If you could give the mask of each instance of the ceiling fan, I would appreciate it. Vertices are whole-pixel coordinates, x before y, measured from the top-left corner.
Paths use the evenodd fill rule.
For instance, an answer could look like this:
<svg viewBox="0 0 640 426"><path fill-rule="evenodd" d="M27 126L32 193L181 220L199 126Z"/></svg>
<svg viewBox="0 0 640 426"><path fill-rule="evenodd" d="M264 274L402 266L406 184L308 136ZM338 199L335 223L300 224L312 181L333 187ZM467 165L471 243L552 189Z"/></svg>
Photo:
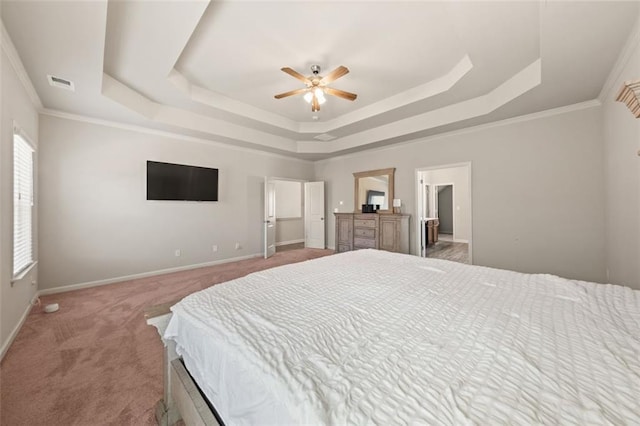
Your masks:
<svg viewBox="0 0 640 426"><path fill-rule="evenodd" d="M312 76L307 77L288 67L281 68L282 71L305 83L306 87L275 95L276 100L286 97L304 93L304 98L312 107L312 112L316 112L320 110L320 105L325 102L325 94L335 96L352 101L356 99L358 95L338 89L327 87L328 84L349 73L348 67L340 66L332 71L324 77L320 76L321 69L319 65L311 65Z"/></svg>

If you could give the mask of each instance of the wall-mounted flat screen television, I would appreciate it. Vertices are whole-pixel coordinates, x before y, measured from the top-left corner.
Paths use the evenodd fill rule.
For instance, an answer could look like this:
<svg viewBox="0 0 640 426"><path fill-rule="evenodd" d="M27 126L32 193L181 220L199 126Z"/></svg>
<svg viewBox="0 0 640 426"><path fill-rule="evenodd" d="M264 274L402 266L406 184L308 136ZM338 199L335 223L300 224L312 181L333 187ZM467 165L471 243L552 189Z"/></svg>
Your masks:
<svg viewBox="0 0 640 426"><path fill-rule="evenodd" d="M147 161L147 200L170 200L193 201L218 201L218 169L159 162L151 161Z"/></svg>

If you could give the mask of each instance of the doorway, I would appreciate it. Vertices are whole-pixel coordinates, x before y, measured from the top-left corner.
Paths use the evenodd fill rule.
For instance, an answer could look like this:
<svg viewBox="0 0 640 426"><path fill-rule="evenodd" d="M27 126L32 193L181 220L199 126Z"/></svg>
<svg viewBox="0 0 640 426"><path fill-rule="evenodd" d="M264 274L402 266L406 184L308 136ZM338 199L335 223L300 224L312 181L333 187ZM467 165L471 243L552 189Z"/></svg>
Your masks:
<svg viewBox="0 0 640 426"><path fill-rule="evenodd" d="M430 167L418 168L416 172L417 217L416 226L416 251L420 256L444 259L465 263L472 263L471 178L471 163L460 163Z"/></svg>
<svg viewBox="0 0 640 426"><path fill-rule="evenodd" d="M264 209L263 246L264 258L269 257L277 252L301 249L307 247L324 247L324 182L310 182L294 179L271 177L265 177L264 194L265 204ZM320 242L319 235L323 236Z"/></svg>
<svg viewBox="0 0 640 426"><path fill-rule="evenodd" d="M444 185L436 185L435 190L437 197L435 198L437 215L439 221L439 239L450 241L454 241L454 211L453 200L454 184L446 184Z"/></svg>

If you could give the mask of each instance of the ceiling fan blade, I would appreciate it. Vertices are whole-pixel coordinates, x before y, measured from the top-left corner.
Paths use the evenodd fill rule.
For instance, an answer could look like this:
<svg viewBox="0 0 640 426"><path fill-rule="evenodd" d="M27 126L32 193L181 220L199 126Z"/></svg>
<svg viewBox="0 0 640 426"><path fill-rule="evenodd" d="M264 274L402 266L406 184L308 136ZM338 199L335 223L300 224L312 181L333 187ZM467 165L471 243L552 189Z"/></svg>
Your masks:
<svg viewBox="0 0 640 426"><path fill-rule="evenodd" d="M329 73L320 80L320 84L324 85L328 84L345 75L349 73L349 69L343 66L339 66L339 67Z"/></svg>
<svg viewBox="0 0 640 426"><path fill-rule="evenodd" d="M291 96L304 93L309 89L306 88L301 88L303 89L298 89L290 91L275 95L274 97L277 99L281 99L282 98Z"/></svg>
<svg viewBox="0 0 640 426"><path fill-rule="evenodd" d="M311 86L311 82L308 78L294 70L288 67L283 67L285 68L281 68L282 71L300 80L306 84Z"/></svg>
<svg viewBox="0 0 640 426"><path fill-rule="evenodd" d="M314 93L312 101L312 112L316 112L320 110L320 105L318 99Z"/></svg>
<svg viewBox="0 0 640 426"><path fill-rule="evenodd" d="M357 95L353 93L347 92L342 90L325 87L324 91L326 94L335 96L352 101L354 101L357 97Z"/></svg>

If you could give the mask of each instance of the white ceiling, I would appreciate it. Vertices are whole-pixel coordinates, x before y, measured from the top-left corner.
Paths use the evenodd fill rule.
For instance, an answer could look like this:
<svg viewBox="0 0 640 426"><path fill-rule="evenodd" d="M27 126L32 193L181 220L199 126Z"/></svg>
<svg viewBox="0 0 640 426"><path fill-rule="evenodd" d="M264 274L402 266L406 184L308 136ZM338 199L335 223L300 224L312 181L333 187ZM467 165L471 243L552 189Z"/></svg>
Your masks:
<svg viewBox="0 0 640 426"><path fill-rule="evenodd" d="M304 158L318 159L595 99L640 14L640 2L591 1L587 2L533 1L496 2L374 1L255 1L130 1L86 2L2 0L2 20L46 109L177 132L190 136ZM354 102L329 96L318 114L299 96L276 100L274 94L304 87L302 83L279 70L286 65L308 76L311 64L319 64L325 73L342 64L351 71L330 86L359 94ZM47 73L73 81L77 91L72 92L48 86ZM318 140L316 136L326 134L336 137L329 141Z"/></svg>

